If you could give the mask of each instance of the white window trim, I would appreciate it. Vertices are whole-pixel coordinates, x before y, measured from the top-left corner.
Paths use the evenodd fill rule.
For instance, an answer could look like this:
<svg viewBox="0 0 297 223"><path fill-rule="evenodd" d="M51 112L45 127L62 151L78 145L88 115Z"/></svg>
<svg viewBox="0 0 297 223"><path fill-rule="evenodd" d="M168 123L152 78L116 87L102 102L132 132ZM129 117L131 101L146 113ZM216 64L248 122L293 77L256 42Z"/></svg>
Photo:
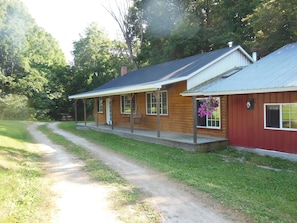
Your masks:
<svg viewBox="0 0 297 223"><path fill-rule="evenodd" d="M168 103L169 105L168 98L168 92L167 90L164 90L160 91L160 97L162 92L166 92L167 109L167 113L160 113L161 116L168 116L169 112L169 107ZM147 95L149 94L154 95L154 92L146 92L146 115L152 115L156 116L158 114L156 113L148 113L148 106ZM160 106L161 110L163 110L162 107L162 101L160 101Z"/></svg>
<svg viewBox="0 0 297 223"><path fill-rule="evenodd" d="M264 103L264 129L270 130L274 130L291 131L297 131L297 129L291 128L283 128L282 115L282 105L286 105L295 104L297 105L297 103ZM279 128L267 127L266 126L266 105L280 105L280 118L279 116L280 122L280 126Z"/></svg>
<svg viewBox="0 0 297 223"><path fill-rule="evenodd" d="M197 122L196 128L205 129L221 129L221 111L220 112L219 121L219 125L218 127L208 126L208 121L207 119L206 122L206 126L199 126ZM219 109L221 110L221 102L220 97L215 97L219 102ZM206 98L196 98L196 101L208 99ZM197 108L197 117L198 115L198 106ZM199 118L198 116L197 120L198 122L198 118ZM206 118L208 119L208 117Z"/></svg>
<svg viewBox="0 0 297 223"><path fill-rule="evenodd" d="M125 95L120 95L120 113L123 114L132 114L129 112L123 112L122 109L122 97L129 96L127 94ZM137 104L136 99L136 95L134 95L135 105L135 112L134 110L133 114L136 114L136 106ZM131 103L131 107L132 106L130 109L134 108L133 107L132 105L132 101Z"/></svg>

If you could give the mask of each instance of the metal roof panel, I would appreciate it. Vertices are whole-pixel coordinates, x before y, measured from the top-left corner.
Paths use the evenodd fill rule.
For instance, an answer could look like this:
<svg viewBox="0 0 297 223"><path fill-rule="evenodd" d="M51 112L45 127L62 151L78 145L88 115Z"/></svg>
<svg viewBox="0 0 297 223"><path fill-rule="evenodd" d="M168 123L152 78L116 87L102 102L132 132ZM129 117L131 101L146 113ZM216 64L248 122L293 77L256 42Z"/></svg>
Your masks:
<svg viewBox="0 0 297 223"><path fill-rule="evenodd" d="M228 77L219 81L215 84L214 84L202 90L204 94L213 94L213 95L237 93L252 92L265 92L274 91L277 89L293 89L296 87L297 91L297 43L293 43L285 46L277 50L240 71L235 74ZM195 93L195 90L193 89L192 93Z"/></svg>

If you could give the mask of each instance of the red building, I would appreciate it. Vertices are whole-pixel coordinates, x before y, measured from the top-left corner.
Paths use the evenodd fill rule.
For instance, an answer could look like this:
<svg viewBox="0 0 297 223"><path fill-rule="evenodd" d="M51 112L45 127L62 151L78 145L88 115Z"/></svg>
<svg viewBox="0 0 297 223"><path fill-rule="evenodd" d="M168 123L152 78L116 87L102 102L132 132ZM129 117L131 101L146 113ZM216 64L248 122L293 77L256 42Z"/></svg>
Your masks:
<svg viewBox="0 0 297 223"><path fill-rule="evenodd" d="M267 56L242 70L232 75L214 80L212 84L208 84L208 87L199 86L185 93L184 95L209 95L221 97L227 95L227 126L229 145L247 148L257 148L292 153L297 153L297 43L293 43L285 46Z"/></svg>

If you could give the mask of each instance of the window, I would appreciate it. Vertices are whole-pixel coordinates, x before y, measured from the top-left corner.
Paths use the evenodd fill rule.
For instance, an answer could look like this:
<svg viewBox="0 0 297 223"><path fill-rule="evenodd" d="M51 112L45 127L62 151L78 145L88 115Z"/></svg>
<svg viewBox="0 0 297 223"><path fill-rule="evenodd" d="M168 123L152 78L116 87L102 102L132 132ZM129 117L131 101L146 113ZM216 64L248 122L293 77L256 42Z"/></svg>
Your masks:
<svg viewBox="0 0 297 223"><path fill-rule="evenodd" d="M98 113L103 113L103 98L99 98L98 101Z"/></svg>
<svg viewBox="0 0 297 223"><path fill-rule="evenodd" d="M121 95L121 113L124 114L131 114L131 103L130 96L128 95ZM136 97L135 94L132 100L132 105L133 113L136 113Z"/></svg>
<svg viewBox="0 0 297 223"><path fill-rule="evenodd" d="M151 92L147 93L146 94L146 104L147 102L146 110L147 114L157 114L157 102L155 94ZM163 115L167 115L168 113L168 106L167 91L160 91L160 114Z"/></svg>
<svg viewBox="0 0 297 223"><path fill-rule="evenodd" d="M297 104L295 103L292 103L288 104L265 104L265 128L285 129L289 129L291 130L296 129L297 131Z"/></svg>
<svg viewBox="0 0 297 223"><path fill-rule="evenodd" d="M212 112L211 116L206 116L202 117L198 116L198 109L200 106L200 104L204 103L206 99L198 99L197 102L197 123L198 121L197 125L198 127L215 128L220 128L220 103L216 110L217 111ZM216 98L216 99L220 102L219 98Z"/></svg>

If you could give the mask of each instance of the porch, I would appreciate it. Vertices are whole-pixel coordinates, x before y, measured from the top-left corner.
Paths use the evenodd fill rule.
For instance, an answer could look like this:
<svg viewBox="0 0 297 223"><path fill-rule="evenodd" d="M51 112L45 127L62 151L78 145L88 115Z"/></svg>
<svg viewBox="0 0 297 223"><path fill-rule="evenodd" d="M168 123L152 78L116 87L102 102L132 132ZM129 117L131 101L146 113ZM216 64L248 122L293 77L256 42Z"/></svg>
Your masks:
<svg viewBox="0 0 297 223"><path fill-rule="evenodd" d="M224 138L212 137L197 135L197 143L194 143L193 134L186 134L170 132L160 132L160 137L158 137L157 130L155 131L139 129L133 129L133 131L129 128L125 127L108 125L98 125L93 122L84 122L82 123L76 123L76 127L79 129L91 129L97 131L113 134L123 137L146 142L174 147L182 149L189 151L211 151L226 148L228 144L228 139Z"/></svg>

